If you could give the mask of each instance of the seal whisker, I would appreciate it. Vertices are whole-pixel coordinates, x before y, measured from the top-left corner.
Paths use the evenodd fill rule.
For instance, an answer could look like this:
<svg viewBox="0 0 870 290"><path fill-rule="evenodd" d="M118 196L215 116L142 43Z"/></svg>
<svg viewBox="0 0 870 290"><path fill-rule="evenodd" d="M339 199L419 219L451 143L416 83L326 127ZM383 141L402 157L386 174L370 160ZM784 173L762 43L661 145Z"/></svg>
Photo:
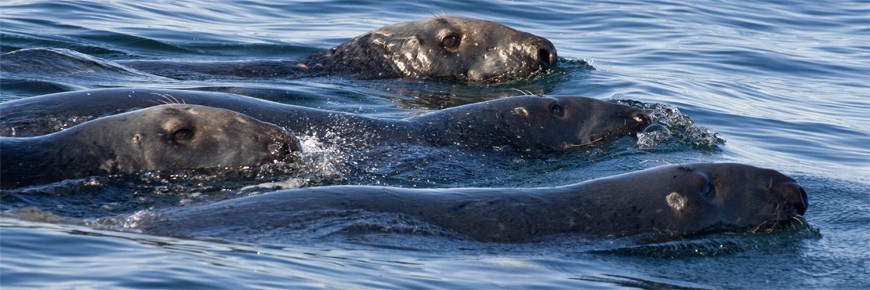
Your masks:
<svg viewBox="0 0 870 290"><path fill-rule="evenodd" d="M800 215L798 215L791 218L796 222L793 223L795 223L801 226L801 227L805 227L806 225L804 221Z"/></svg>
<svg viewBox="0 0 870 290"><path fill-rule="evenodd" d="M172 95L169 94L165 94L164 98L165 97L170 98L177 104L185 104L183 103L185 102L181 101Z"/></svg>
<svg viewBox="0 0 870 290"><path fill-rule="evenodd" d="M566 149L571 148L581 147L590 146L594 144L603 140L604 140L603 136L585 143L575 144L570 144L566 146Z"/></svg>
<svg viewBox="0 0 870 290"><path fill-rule="evenodd" d="M524 95L530 96L534 95L539 96L543 96L541 95L535 94L532 92L528 90L524 90L517 88L512 88L512 90L519 92Z"/></svg>
<svg viewBox="0 0 870 290"><path fill-rule="evenodd" d="M170 94L157 93L153 93L153 94L158 96L165 100L161 103L163 104L186 104L182 101L181 101L172 95Z"/></svg>
<svg viewBox="0 0 870 290"><path fill-rule="evenodd" d="M446 22L446 17L445 19L446 14L442 11L440 12L430 12L430 13L434 19L435 19L442 22Z"/></svg>

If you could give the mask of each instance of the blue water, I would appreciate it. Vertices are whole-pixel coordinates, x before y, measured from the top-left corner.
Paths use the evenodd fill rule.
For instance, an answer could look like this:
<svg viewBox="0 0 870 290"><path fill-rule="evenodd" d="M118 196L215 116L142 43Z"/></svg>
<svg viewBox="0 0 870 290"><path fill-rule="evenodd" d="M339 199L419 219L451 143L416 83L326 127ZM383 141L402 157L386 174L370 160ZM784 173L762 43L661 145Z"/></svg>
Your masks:
<svg viewBox="0 0 870 290"><path fill-rule="evenodd" d="M266 1L4 1L0 6L0 49L4 53L23 48L47 47L69 49L103 60L152 59L190 61L293 59L337 44L386 24L437 15L456 15L490 20L551 39L562 59L558 72L534 80L495 85L451 84L401 80L364 81L347 78L174 80L145 75L119 73L0 75L0 102L69 90L111 87L179 88L225 91L300 105L394 118L481 100L526 93L587 96L607 100L633 100L648 105L668 105L726 141L712 146L660 143L653 147L539 155L461 152L407 148L397 151L365 152L365 156L331 153L313 157L311 174L283 183L304 186L340 183L428 187L489 186L525 187L559 185L671 163L733 161L777 169L799 180L810 196L806 230L754 235L720 234L691 240L644 244L624 240L598 241L557 240L526 244L486 244L442 237L392 233L355 235L276 233L270 235L223 237L219 240L183 240L53 222L51 216L21 216L0 218L0 285L4 288L315 288L541 288L554 287L613 288L870 288L870 117L870 5L865 1L649 1L641 3L630 1L494 1L454 2L311 1L276 4ZM148 211L150 207L174 206L249 193L237 184L199 188L197 180L176 183L159 177L144 177L132 187L104 181L56 185L24 199L4 202L3 209L34 204L51 213L83 217ZM18 192L3 192L3 196L28 196Z"/></svg>

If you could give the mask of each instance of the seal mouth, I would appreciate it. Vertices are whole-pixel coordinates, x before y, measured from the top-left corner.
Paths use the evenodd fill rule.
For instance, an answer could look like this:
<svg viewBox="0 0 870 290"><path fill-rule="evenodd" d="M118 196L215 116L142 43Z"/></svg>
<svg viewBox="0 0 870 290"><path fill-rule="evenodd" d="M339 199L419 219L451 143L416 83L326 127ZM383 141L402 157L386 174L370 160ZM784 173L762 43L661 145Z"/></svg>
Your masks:
<svg viewBox="0 0 870 290"><path fill-rule="evenodd" d="M802 187L795 185L797 195L797 199L786 200L785 202L777 204L770 220L767 220L749 229L748 233L768 233L780 230L800 229L807 226L804 217L808 206L807 199L807 193Z"/></svg>
<svg viewBox="0 0 870 290"><path fill-rule="evenodd" d="M786 231L788 230L805 228L806 224L803 215L792 215L786 219L776 219L764 222L748 229L746 232L754 234L759 233L771 233L779 231Z"/></svg>

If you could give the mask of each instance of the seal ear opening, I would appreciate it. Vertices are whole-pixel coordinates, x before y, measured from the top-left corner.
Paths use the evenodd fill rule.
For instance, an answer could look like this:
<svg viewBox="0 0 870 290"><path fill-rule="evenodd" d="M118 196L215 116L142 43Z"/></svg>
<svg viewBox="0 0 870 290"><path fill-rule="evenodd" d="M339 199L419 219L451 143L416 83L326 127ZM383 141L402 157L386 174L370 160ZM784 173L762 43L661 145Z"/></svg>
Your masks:
<svg viewBox="0 0 870 290"><path fill-rule="evenodd" d="M527 109L524 107L517 107L513 109L513 113L522 117L527 118L529 117L529 113Z"/></svg>
<svg viewBox="0 0 870 290"><path fill-rule="evenodd" d="M677 192L672 192L666 196L665 199L668 206L672 208L676 213L681 213L687 204L687 200L684 196Z"/></svg>

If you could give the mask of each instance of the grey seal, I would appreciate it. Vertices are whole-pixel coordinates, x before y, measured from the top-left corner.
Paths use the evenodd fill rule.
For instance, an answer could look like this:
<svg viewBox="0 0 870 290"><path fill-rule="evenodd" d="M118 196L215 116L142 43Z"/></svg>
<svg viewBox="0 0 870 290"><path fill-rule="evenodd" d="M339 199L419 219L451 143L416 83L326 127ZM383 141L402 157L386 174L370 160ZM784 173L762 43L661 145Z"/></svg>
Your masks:
<svg viewBox="0 0 870 290"><path fill-rule="evenodd" d="M52 182L101 174L126 173L147 170L163 170L217 168L256 165L268 162L283 160L292 152L299 150L298 139L281 128L232 111L195 105L167 104L91 120L65 130L46 135L31 137L0 137L0 186L7 188Z"/></svg>
<svg viewBox="0 0 870 290"><path fill-rule="evenodd" d="M233 94L195 91L140 89L100 89L67 92L27 98L0 104L0 135L24 136L46 134L91 118L155 105L168 100L232 110L260 120L281 126L299 136L317 136L325 142L341 143L351 147L367 147L397 143L439 146L458 146L478 149L507 148L519 151L562 151L601 145L620 137L640 132L652 122L639 110L590 98L574 96L516 96L449 108L402 119L373 118L357 114L329 111L283 104Z"/></svg>
<svg viewBox="0 0 870 290"><path fill-rule="evenodd" d="M663 166L564 186L541 188L474 188L416 189L364 186L337 186L284 190L208 204L163 210L139 228L147 233L184 237L194 237L227 233L252 233L285 227L319 216L330 215L340 216L362 212L397 214L429 223L475 240L491 242L521 242L549 235L576 233L601 238L641 235L652 237L674 238L715 232L736 231L762 232L781 228L801 219L808 205L806 192L795 180L774 170L733 163L700 163L696 164Z"/></svg>
<svg viewBox="0 0 870 290"><path fill-rule="evenodd" d="M104 71L108 73L138 74L145 73L177 79L209 79L219 76L251 78L294 78L330 75L350 76L361 79L421 79L450 82L479 82L490 83L526 79L539 75L555 65L558 60L556 49L549 40L490 21L458 17L442 16L398 23L379 28L354 38L333 48L295 60L267 60L200 62L184 62L161 60L103 60L69 50L49 48L30 48L3 54L0 63L5 73L50 73L77 74Z"/></svg>

